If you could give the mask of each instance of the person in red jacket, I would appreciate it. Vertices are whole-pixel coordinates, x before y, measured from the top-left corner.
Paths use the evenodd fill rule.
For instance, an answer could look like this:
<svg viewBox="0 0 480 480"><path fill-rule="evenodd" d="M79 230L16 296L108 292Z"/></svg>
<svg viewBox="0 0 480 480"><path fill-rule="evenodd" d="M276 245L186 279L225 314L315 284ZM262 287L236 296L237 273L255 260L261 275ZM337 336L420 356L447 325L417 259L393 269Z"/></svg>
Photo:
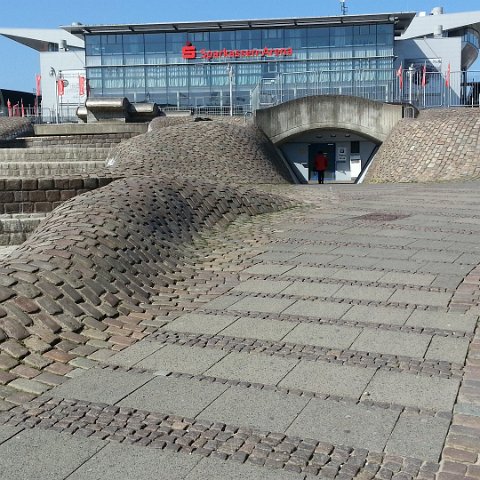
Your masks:
<svg viewBox="0 0 480 480"><path fill-rule="evenodd" d="M318 174L318 183L323 185L324 181L324 175L328 165L328 159L326 155L321 151L320 151L315 155L314 162L314 167Z"/></svg>

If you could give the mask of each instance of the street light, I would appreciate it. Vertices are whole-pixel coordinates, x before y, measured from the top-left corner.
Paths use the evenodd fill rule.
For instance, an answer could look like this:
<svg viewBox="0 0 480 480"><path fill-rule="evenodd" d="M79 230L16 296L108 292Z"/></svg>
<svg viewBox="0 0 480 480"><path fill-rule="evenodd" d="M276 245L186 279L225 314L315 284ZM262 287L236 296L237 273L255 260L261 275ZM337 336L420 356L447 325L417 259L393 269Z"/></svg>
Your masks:
<svg viewBox="0 0 480 480"><path fill-rule="evenodd" d="M49 76L54 78L55 88L55 114L56 124L60 123L59 122L58 100L58 80L57 73L54 67L50 68Z"/></svg>
<svg viewBox="0 0 480 480"><path fill-rule="evenodd" d="M230 105L230 116L233 116L233 76L234 78L233 66L230 64L228 64L227 68L229 80L229 85Z"/></svg>

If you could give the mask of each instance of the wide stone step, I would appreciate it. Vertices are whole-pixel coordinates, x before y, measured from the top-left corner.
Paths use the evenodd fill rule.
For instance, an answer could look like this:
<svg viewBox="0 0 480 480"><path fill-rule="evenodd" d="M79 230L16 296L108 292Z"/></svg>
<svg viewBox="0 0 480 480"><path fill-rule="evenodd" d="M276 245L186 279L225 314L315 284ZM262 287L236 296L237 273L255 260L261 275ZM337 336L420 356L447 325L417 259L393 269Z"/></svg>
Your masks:
<svg viewBox="0 0 480 480"><path fill-rule="evenodd" d="M104 168L105 162L103 161L40 161L36 162L0 162L0 177L16 177L20 176L27 177L35 177L53 175L71 174L92 173L100 171Z"/></svg>
<svg viewBox="0 0 480 480"><path fill-rule="evenodd" d="M60 147L37 148L20 148L0 149L0 163L11 162L35 162L56 161L58 162L80 160L78 161L101 160L105 160L108 154L109 148L99 147L84 147L80 148L70 147Z"/></svg>
<svg viewBox="0 0 480 480"><path fill-rule="evenodd" d="M45 217L45 214L16 214L12 215L0 215L0 245L5 246L18 245L22 243L27 239L29 235Z"/></svg>

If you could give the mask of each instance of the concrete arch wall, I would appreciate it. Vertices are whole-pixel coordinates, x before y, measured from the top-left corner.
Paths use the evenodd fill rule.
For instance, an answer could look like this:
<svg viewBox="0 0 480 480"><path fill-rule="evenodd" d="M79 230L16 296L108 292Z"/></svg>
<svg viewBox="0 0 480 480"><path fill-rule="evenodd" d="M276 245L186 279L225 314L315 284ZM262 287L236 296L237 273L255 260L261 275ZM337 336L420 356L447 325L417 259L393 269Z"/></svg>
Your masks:
<svg viewBox="0 0 480 480"><path fill-rule="evenodd" d="M329 96L309 96L290 101L267 109L257 110L255 117L255 122L266 134L274 144L281 144L291 137L315 129L340 129L359 133L377 143L383 143L395 126L403 118L403 107L351 96Z"/></svg>

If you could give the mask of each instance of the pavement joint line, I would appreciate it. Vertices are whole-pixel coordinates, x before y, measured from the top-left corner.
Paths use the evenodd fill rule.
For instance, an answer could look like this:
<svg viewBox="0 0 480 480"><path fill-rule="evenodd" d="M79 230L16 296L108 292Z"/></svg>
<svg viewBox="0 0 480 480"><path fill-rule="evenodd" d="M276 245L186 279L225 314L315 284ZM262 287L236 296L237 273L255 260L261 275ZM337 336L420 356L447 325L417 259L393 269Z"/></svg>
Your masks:
<svg viewBox="0 0 480 480"><path fill-rule="evenodd" d="M265 341L256 339L216 335L192 334L163 330L146 337L144 340L152 342L167 343L173 345L183 345L220 350L228 352L253 353L264 355L340 364L362 367L377 367L422 376L439 376L443 378L462 378L463 365L440 361L436 361L370 352L364 352L353 350L338 349L309 345L305 345L288 342Z"/></svg>
<svg viewBox="0 0 480 480"><path fill-rule="evenodd" d="M100 446L100 448L88 458L87 458L82 462L69 474L63 479L61 480L67 480L73 476L79 469L93 458L101 454L102 451L106 448L108 444L106 442L104 445Z"/></svg>
<svg viewBox="0 0 480 480"><path fill-rule="evenodd" d="M419 327L407 325L395 325L383 323L377 323L328 318L281 314L272 315L264 314L260 312L245 312L229 310L228 312L233 316L263 319L271 319L281 321L296 323L303 323L323 325L359 327L371 330L382 330L396 332L411 333L445 337L473 339L474 334L462 331L461 332L443 329L436 329L428 327ZM212 310L207 308L199 307L194 312L206 314L213 316L220 315L224 313L217 310ZM156 330L155 334L161 330ZM415 308L412 313L416 311Z"/></svg>
<svg viewBox="0 0 480 480"><path fill-rule="evenodd" d="M318 440L289 436L285 434L209 421L128 408L68 399L56 399L41 397L6 414L0 414L0 421L7 425L23 426L27 428L38 428L76 436L98 438L114 442L172 451L184 454L196 454L206 457L212 456L223 460L243 463L248 461L269 469L273 462L274 468L318 475L328 475L333 467L342 475L342 469L359 476L363 473L388 473L388 478L403 472L413 478L422 478L426 475L433 475L439 470L439 464L411 457L405 457L353 447L329 444Z"/></svg>

